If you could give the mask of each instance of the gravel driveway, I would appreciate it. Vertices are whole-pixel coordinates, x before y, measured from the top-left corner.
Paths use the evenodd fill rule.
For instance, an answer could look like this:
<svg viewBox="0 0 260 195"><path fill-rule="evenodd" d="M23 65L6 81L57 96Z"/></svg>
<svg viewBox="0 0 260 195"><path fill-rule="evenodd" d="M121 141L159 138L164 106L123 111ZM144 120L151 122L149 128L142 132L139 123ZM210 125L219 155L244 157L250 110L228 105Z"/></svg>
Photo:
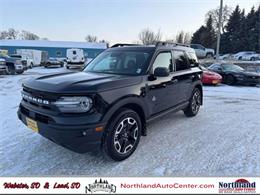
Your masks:
<svg viewBox="0 0 260 195"><path fill-rule="evenodd" d="M0 170L0 176L25 176L48 175L73 175L96 176L260 176L260 87L237 87L222 85L215 87L210 86L204 87L204 104L197 116L192 118L186 118L182 112L171 113L150 123L148 127L148 136L142 137L136 152L128 159L122 162L112 162L105 159L100 152L81 154L74 153L55 144L30 130L19 121L16 114L20 98L21 83L30 77L42 74L61 71L62 68L45 69L41 67L31 69L22 75L9 76L0 75Z"/></svg>

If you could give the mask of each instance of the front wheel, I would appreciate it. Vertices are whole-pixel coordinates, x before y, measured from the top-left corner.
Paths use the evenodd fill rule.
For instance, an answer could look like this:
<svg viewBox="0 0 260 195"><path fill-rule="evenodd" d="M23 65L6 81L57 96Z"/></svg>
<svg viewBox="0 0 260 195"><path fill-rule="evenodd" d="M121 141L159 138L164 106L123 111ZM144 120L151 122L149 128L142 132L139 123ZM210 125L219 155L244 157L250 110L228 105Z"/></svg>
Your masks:
<svg viewBox="0 0 260 195"><path fill-rule="evenodd" d="M236 80L234 76L231 75L227 75L226 80L226 84L230 85L234 85Z"/></svg>
<svg viewBox="0 0 260 195"><path fill-rule="evenodd" d="M128 109L122 108L124 109L119 110L118 114L114 116L111 120L110 125L106 128L103 139L102 146L103 151L105 155L112 159L116 161L121 161L129 157L136 149L140 139L141 134L142 124L139 116L135 111Z"/></svg>
<svg viewBox="0 0 260 195"><path fill-rule="evenodd" d="M213 54L212 53L208 53L206 56L206 58L211 59L213 58Z"/></svg>
<svg viewBox="0 0 260 195"><path fill-rule="evenodd" d="M15 73L15 67L13 66L7 66L6 69L6 74L10 75L14 75Z"/></svg>
<svg viewBox="0 0 260 195"><path fill-rule="evenodd" d="M197 88L196 87L193 91L192 95L190 99L188 107L184 110L183 110L185 115L188 117L192 117L196 115L197 115L197 112L198 114L202 101L201 103L202 98L202 94L200 90Z"/></svg>

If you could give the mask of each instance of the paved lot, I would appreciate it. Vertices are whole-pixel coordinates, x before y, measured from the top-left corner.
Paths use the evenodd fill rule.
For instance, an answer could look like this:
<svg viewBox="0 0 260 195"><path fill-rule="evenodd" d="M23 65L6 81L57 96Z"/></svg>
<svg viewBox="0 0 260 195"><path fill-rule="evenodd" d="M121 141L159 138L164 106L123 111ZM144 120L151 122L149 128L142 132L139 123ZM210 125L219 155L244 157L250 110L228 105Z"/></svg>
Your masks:
<svg viewBox="0 0 260 195"><path fill-rule="evenodd" d="M28 71L21 75L9 76L0 74L0 176L23 176L46 175L74 175L97 176L260 176L260 87L232 87L224 85L214 87L208 86L204 88L204 104L197 116L193 118L187 118L180 112L167 115L151 123L148 127L148 136L142 137L137 150L130 158L122 162L109 162L98 152L79 154L72 152L53 143L28 129L17 118L16 113L20 99L21 83L32 76L53 72L61 71L61 68L46 69L39 67Z"/></svg>

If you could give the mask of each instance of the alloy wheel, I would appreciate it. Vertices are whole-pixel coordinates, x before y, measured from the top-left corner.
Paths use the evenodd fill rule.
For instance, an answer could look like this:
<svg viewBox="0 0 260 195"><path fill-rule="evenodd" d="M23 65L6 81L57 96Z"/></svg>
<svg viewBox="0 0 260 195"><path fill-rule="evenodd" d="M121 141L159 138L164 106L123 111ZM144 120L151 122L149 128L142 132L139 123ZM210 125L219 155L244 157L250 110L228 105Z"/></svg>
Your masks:
<svg viewBox="0 0 260 195"><path fill-rule="evenodd" d="M193 113L197 113L199 110L201 103L201 95L199 90L197 90L194 94L192 98L192 102L191 105L192 111Z"/></svg>
<svg viewBox="0 0 260 195"><path fill-rule="evenodd" d="M136 143L138 136L138 132L139 130L137 122L134 118L130 117L126 117L128 118L124 118L118 125L115 132L114 139L114 146L117 152L121 154L125 154L131 151L134 147Z"/></svg>

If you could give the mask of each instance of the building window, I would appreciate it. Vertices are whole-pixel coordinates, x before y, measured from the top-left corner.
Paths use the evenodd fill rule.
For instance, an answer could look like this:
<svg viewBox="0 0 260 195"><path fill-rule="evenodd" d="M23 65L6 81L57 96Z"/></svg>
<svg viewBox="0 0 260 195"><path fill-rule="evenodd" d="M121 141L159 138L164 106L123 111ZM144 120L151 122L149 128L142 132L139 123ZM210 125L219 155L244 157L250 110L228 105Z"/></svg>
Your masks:
<svg viewBox="0 0 260 195"><path fill-rule="evenodd" d="M62 56L62 52L60 51L56 51L56 55L57 57L61 57Z"/></svg>

